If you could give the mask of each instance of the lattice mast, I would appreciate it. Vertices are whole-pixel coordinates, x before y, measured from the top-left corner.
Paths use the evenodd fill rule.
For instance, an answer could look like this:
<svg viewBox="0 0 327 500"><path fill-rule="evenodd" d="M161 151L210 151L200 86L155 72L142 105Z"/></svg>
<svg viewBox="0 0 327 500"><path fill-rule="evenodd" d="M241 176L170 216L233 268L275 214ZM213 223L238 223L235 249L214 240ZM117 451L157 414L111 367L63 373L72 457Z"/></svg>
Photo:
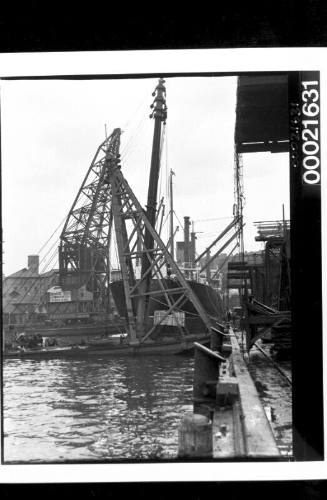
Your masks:
<svg viewBox="0 0 327 500"><path fill-rule="evenodd" d="M161 78L154 94L153 112L150 116L155 118L155 124L148 199L146 211L141 205L123 175L118 161L109 163L110 190L112 198L112 210L119 260L121 269L123 290L126 307L126 319L130 345L144 343L157 329L168 316L174 316L181 338L190 333L186 326L181 326L177 313L187 301L191 301L204 325L204 329L209 332L211 328L211 322L202 305L187 282L155 228L157 218L157 188L159 172L161 127L166 118L165 87ZM157 323L150 320L148 312L148 305L151 299L158 302L158 306L163 313ZM167 266L176 277L173 288L170 280L166 280L166 270ZM140 276L136 280L134 268L140 258L142 262ZM156 287L150 286L155 282Z"/></svg>
<svg viewBox="0 0 327 500"><path fill-rule="evenodd" d="M162 124L165 125L167 116L166 93L165 83L164 79L160 78L157 86L153 94L154 100L151 106L152 112L149 117L154 119L154 129L151 161L146 211L146 215L149 222L154 229L155 227L157 212L157 200L158 182L160 170L161 136L161 132ZM144 294L138 302L137 317L137 324L138 330L142 330L144 322L146 321L148 314L149 297L148 293L151 285L152 276L151 272L147 272L150 267L153 254L150 252L149 256L144 252L142 259L142 265L141 274L146 276L142 283L140 292ZM144 243L145 249L152 249L154 245L154 240L151 231L145 226Z"/></svg>
<svg viewBox="0 0 327 500"><path fill-rule="evenodd" d="M244 242L243 226L244 227L243 219L244 197L243 172L243 160L242 153L238 151L238 145L235 134L234 165L234 216L238 217L239 223L239 231L237 239L239 250L239 260L244 271L245 265ZM242 287L239 288L240 303L244 306L248 298L248 277L246 272L242 272ZM237 100L239 97L239 82L238 80L237 89Z"/></svg>
<svg viewBox="0 0 327 500"><path fill-rule="evenodd" d="M112 230L111 191L109 185L108 168L112 161L116 161L119 157L120 135L120 129L115 129L111 135L100 145L95 155L71 208L60 236L59 257L59 274L61 286L65 289L79 288L84 285L87 291L93 294L92 311L107 311L109 307L108 290L110 275L109 249L111 240Z"/></svg>
<svg viewBox="0 0 327 500"><path fill-rule="evenodd" d="M199 300L192 290L157 232L148 219L145 212L123 175L118 162L110 167L110 182L112 197L112 208L119 258L121 269L126 307L126 313L127 327L131 344L138 344L147 340L168 315L174 316L182 338L189 333L186 328L180 327L176 312L190 299L208 332L211 328L211 323ZM138 316L139 304L144 304L146 298L158 299L158 295L164 299L166 308L157 325L151 323L148 317ZM136 281L133 264L139 257L140 253L147 258L149 265L146 271ZM163 270L164 266L168 266L176 276L176 286L169 289L170 283L165 278ZM157 282L158 288L153 290L149 287L146 292L144 285L149 275ZM148 231L151 237L151 248L146 247L145 235Z"/></svg>
<svg viewBox="0 0 327 500"><path fill-rule="evenodd" d="M238 239L240 252L241 256L241 260L244 260L244 252L243 229L242 231L243 223L243 213L244 199L243 176L243 161L242 154L238 152L235 145L234 170L234 218L238 220L238 228L240 229Z"/></svg>

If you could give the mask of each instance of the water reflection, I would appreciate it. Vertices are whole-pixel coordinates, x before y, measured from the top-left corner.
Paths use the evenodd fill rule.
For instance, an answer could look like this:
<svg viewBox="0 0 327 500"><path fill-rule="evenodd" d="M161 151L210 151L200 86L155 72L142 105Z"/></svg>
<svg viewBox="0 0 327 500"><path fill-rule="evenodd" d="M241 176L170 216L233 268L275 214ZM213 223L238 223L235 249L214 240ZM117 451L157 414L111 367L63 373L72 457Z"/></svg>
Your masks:
<svg viewBox="0 0 327 500"><path fill-rule="evenodd" d="M175 356L104 358L77 360L6 360L4 364L3 416L4 420L4 458L6 462L43 462L133 460L158 460L176 458L178 442L178 427L183 413L192 409L193 357ZM250 370L255 381L263 404L271 409L272 426L281 452L288 455L292 450L291 399L291 388L271 365L254 351L251 356ZM285 371L291 367L286 364L282 367Z"/></svg>
<svg viewBox="0 0 327 500"><path fill-rule="evenodd" d="M156 459L175 458L177 451L177 431L182 413L192 407L193 357L167 356L137 358L78 360L46 360L42 361L26 360L6 360L4 367L4 457L6 461L51 461L84 460Z"/></svg>

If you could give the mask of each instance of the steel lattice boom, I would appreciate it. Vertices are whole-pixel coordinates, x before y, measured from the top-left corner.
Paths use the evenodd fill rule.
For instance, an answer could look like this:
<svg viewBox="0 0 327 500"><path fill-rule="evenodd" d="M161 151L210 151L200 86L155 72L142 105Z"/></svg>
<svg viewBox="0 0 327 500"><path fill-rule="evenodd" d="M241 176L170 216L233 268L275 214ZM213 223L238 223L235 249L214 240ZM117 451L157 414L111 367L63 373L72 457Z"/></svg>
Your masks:
<svg viewBox="0 0 327 500"><path fill-rule="evenodd" d="M145 212L123 175L118 165L113 163L110 169L110 187L112 195L112 207L118 251L122 274L128 326L131 342L141 343L148 339L158 326L169 315L176 316L176 312L180 309L187 300L191 301L208 331L211 329L211 323L208 316L199 300L192 290L157 232L150 223ZM166 307L160 321L155 325L143 316L143 309L137 306L146 299L158 296L164 297ZM135 261L141 257L148 260L148 267L144 270L143 265L139 278L135 278ZM170 280L166 279L166 269L167 265L176 277L174 288L170 287ZM148 280L149 275L157 284L156 289L144 288L144 282ZM188 333L186 327L179 326L181 337ZM146 233L151 234L151 248L147 246ZM176 324L180 325L177 317Z"/></svg>
<svg viewBox="0 0 327 500"><path fill-rule="evenodd" d="M60 281L63 288L77 288L85 284L88 291L93 292L93 310L102 310L106 309L106 298L110 274L109 259L109 248L111 237L112 218L111 205L111 191L109 185L108 169L111 163L119 160L120 129L115 129L111 135L99 146L70 211L60 237L59 260Z"/></svg>
<svg viewBox="0 0 327 500"><path fill-rule="evenodd" d="M186 324L180 321L178 314L185 304L191 304L194 310L194 315L200 318L202 334L211 330L211 322L202 304L178 267L155 228L161 206L157 210L157 184L159 175L161 124L165 121L167 114L164 80L160 78L154 94L153 115L155 125L148 196L146 211L141 205L121 172L119 151L121 130L117 128L99 147L68 215L60 240L59 257L61 284L68 289L85 285L92 294L94 311L103 309L103 302L108 299L108 290L118 282L110 284L110 254L109 250L113 228L115 232L122 281L118 283L118 288L122 290L123 298L126 308L125 315L130 344L138 344L147 341L163 322L173 319L180 335L181 340L190 333ZM149 308L151 302L156 304L160 317L155 320L150 317ZM173 280L168 277L168 271L175 276Z"/></svg>

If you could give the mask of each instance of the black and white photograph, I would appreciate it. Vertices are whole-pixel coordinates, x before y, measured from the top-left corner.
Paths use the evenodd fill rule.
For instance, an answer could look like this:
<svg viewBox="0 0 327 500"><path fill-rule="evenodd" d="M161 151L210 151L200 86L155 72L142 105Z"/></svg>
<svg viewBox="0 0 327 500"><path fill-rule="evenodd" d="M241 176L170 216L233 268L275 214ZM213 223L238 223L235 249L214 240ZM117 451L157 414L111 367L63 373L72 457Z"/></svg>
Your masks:
<svg viewBox="0 0 327 500"><path fill-rule="evenodd" d="M189 463L323 461L322 331L321 326L321 218L320 70L225 71L195 71L191 72L148 71L143 73L26 76L1 77L2 281L2 465L145 464ZM315 413L315 431L309 433Z"/></svg>

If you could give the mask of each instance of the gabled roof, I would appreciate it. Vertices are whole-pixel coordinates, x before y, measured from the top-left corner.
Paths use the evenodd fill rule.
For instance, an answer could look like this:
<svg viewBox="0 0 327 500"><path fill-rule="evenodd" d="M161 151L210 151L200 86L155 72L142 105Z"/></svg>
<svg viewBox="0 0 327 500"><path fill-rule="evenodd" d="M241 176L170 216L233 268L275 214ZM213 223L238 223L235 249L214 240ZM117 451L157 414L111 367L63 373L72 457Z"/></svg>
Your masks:
<svg viewBox="0 0 327 500"><path fill-rule="evenodd" d="M40 276L34 272L33 271L26 268L24 268L6 277L6 279L11 278L23 278L32 277L36 278Z"/></svg>
<svg viewBox="0 0 327 500"><path fill-rule="evenodd" d="M6 280L10 278L38 278L40 279L50 277L59 272L57 269L53 269L44 273L40 274L38 274L26 268L24 268L12 274L5 277L4 280Z"/></svg>

